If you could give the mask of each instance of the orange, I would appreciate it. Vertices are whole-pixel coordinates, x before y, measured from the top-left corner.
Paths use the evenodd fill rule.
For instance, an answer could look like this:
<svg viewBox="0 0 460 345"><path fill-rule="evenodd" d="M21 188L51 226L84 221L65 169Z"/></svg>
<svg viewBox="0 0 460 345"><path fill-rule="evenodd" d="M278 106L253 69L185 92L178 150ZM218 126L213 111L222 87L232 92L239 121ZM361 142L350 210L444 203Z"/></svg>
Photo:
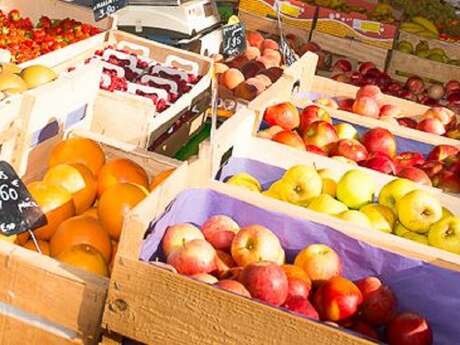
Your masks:
<svg viewBox="0 0 460 345"><path fill-rule="evenodd" d="M112 257L111 261L109 265L110 272L114 271L113 270L113 267L116 253L118 249L118 242L116 242L112 240Z"/></svg>
<svg viewBox="0 0 460 345"><path fill-rule="evenodd" d="M86 215L96 218L94 219L98 219L98 211L97 207L93 207L89 209L82 213L82 215Z"/></svg>
<svg viewBox="0 0 460 345"><path fill-rule="evenodd" d="M39 240L37 240L38 245L43 255L49 256L50 253L49 244L47 241ZM27 241L23 247L30 250L38 252L37 248L36 248L35 244L31 238L29 241Z"/></svg>
<svg viewBox="0 0 460 345"><path fill-rule="evenodd" d="M151 192L167 178L175 171L175 168L173 168L164 171L154 177L153 178L150 184L150 190Z"/></svg>
<svg viewBox="0 0 460 345"><path fill-rule="evenodd" d="M91 207L96 198L97 190L97 180L89 168L84 165L76 163L77 164L60 164L53 167L48 170L43 179L44 182L62 187L72 194L72 196L75 206L77 215L82 213Z"/></svg>
<svg viewBox="0 0 460 345"><path fill-rule="evenodd" d="M90 272L103 276L108 277L108 268L106 263L102 255L98 250L93 247L85 244L81 244L68 248L59 254L56 258L59 261L81 269Z"/></svg>
<svg viewBox="0 0 460 345"><path fill-rule="evenodd" d="M48 224L34 230L34 233L37 239L48 240L54 235L58 226L67 219L75 215L75 208L71 194L66 190L60 186L49 184L45 182L33 182L27 186L28 189L32 196L45 214L47 218Z"/></svg>
<svg viewBox="0 0 460 345"><path fill-rule="evenodd" d="M15 243L21 246L24 246L26 244L30 237L30 235L28 231L24 232L23 232L17 235Z"/></svg>
<svg viewBox="0 0 460 345"><path fill-rule="evenodd" d="M56 145L52 151L49 159L48 166L51 167L64 163L78 163L87 166L96 177L99 171L105 162L105 154L99 144L92 140L85 138L69 138Z"/></svg>
<svg viewBox="0 0 460 345"><path fill-rule="evenodd" d="M99 201L98 208L99 219L104 228L110 235L112 239L119 240L125 215L149 194L141 187L130 183L120 183L111 187L103 193Z"/></svg>
<svg viewBox="0 0 460 345"><path fill-rule="evenodd" d="M86 215L82 215L80 216L72 217L61 224L52 238L50 242L50 253L52 257L56 257L69 248L76 245L83 244L90 245L97 249L103 256L106 262L110 262L112 252L112 248L110 238L108 234L97 220L90 216Z"/></svg>
<svg viewBox="0 0 460 345"><path fill-rule="evenodd" d="M119 158L111 161L104 165L101 170L98 177L98 196L100 197L106 189L118 183L130 183L142 186L148 189L148 175L142 167L133 161L127 159Z"/></svg>

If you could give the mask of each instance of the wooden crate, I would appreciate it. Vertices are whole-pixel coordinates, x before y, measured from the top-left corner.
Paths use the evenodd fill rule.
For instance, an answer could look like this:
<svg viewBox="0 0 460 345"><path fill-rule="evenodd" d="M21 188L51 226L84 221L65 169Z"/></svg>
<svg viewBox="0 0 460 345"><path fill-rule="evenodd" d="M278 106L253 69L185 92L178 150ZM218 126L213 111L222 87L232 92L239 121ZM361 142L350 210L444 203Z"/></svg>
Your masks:
<svg viewBox="0 0 460 345"><path fill-rule="evenodd" d="M438 62L412 55L395 50L393 52L388 70L388 74L392 77L399 80L405 80L409 77L415 75L427 80L432 83L436 82L441 83L445 83L450 80L460 80L460 66Z"/></svg>
<svg viewBox="0 0 460 345"><path fill-rule="evenodd" d="M103 326L111 331L147 344L237 344L241 345L258 344L326 345L337 344L345 345L372 344L366 340L327 326L221 290L160 268L153 264L139 260L142 244L150 224L155 220L159 219L180 192L190 188L206 188L243 201L247 204L286 215L327 225L353 238L403 256L416 257L444 268L460 268L457 256L451 260L457 260L455 265L443 260L432 252L413 243L400 244L400 239L384 236L377 232L367 231L306 209L291 205L233 186L205 179L210 167L209 161L200 160L180 168L157 190L135 209L125 224L126 229L121 236L123 245L119 247L110 284L107 303L103 319Z"/></svg>
<svg viewBox="0 0 460 345"><path fill-rule="evenodd" d="M170 128L182 113L191 109L202 96L208 91L211 81L211 62L209 58L158 43L120 31L111 31L105 42L67 61L58 67L67 68L81 64L88 58L93 56L95 51L110 45L126 48L163 63L177 58L176 63L185 60L197 66L197 73L203 76L190 92L181 97L165 111L158 113L151 100L141 96L133 95L127 93L111 92L100 90L95 102L94 116L92 124L92 130L98 133L112 137L124 142L135 144L140 147L149 148L153 141ZM190 67L184 64L184 68Z"/></svg>
<svg viewBox="0 0 460 345"><path fill-rule="evenodd" d="M35 22L42 16L48 16L52 19L63 19L67 17L89 24L93 25L104 31L104 32L68 46L49 53L27 62L19 66L24 67L35 64L43 64L52 67L63 62L71 57L83 52L105 41L106 31L116 26L114 17L108 17L98 22L95 21L93 12L90 8L76 5L69 2L57 0L0 0L0 9L7 11L14 9L18 9L24 16L28 16Z"/></svg>
<svg viewBox="0 0 460 345"><path fill-rule="evenodd" d="M13 163L16 148L22 134L21 130L22 126L22 122L20 117L23 98L20 94L15 96L7 98L0 102L0 159L8 162Z"/></svg>
<svg viewBox="0 0 460 345"><path fill-rule="evenodd" d="M0 285L0 323L2 331L0 338L0 344L32 344L36 345L51 344L97 344L99 340L100 326L109 280L67 265L48 257L7 242L0 241L0 258L2 279ZM144 151L134 147L97 134L83 131L69 134L92 139L100 143L108 159L119 158L127 158L139 163L148 173L152 177L165 170L179 166L179 162L156 154ZM30 167L23 179L26 183L41 179L47 168L47 158L44 154L32 158L29 162ZM41 154L48 152L61 138L54 138L39 144Z"/></svg>

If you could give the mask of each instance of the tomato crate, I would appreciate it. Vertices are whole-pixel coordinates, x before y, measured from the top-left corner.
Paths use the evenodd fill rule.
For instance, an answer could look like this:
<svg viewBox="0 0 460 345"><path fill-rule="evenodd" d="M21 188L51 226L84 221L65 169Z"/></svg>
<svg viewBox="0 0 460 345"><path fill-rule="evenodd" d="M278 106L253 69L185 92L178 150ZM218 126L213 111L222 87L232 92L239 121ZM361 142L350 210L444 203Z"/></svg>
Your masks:
<svg viewBox="0 0 460 345"><path fill-rule="evenodd" d="M100 326L108 285L110 279L87 272L57 261L52 258L24 248L12 243L0 241L0 260L3 262L1 272L4 279L0 287L0 302L3 306L0 313L5 329L1 336L2 344L90 344L99 344ZM163 171L179 166L180 162L121 143L90 132L78 130L66 133L66 135L88 138L98 142L103 149L107 159L120 158L127 158L139 164L148 172L149 176L154 176ZM36 181L42 178L48 167L46 159L41 157L31 160L27 175L23 176L24 183ZM57 143L48 141L40 144L42 152L47 152Z"/></svg>
<svg viewBox="0 0 460 345"><path fill-rule="evenodd" d="M202 56L141 38L134 35L118 31L111 31L106 41L98 46L65 62L59 68L79 68L87 62L93 60L103 65L103 77L101 81L101 89L96 99L92 130L117 139L124 142L135 144L140 147L149 148L158 137L164 133L186 112L192 109L201 102L204 95L210 95L209 91L211 83L211 59ZM128 65L121 67L115 63L124 63L123 59Z"/></svg>
<svg viewBox="0 0 460 345"><path fill-rule="evenodd" d="M98 28L101 32L90 37L50 52L28 61L21 63L20 67L25 67L35 64L41 64L52 67L63 62L71 57L83 52L103 42L109 29L115 28L115 22L112 17L108 17L98 22L95 21L93 11L88 7L76 5L71 2L50 0L36 0L32 1L24 0L5 0L0 3L0 10L7 12L14 10L19 10L20 14L29 17L35 23L39 20L41 16L46 16L52 19L59 19L70 18Z"/></svg>
<svg viewBox="0 0 460 345"><path fill-rule="evenodd" d="M394 23L384 23L373 19L369 19L366 13L359 13L352 9L349 13L324 7L319 7L315 29L316 31L343 38L353 39L372 46L383 48L388 50L392 48L397 34L397 19L400 15L393 11L392 15ZM346 5L350 7L359 8L365 12L371 13L378 7L384 5L377 5L371 2L363 0L346 0Z"/></svg>
<svg viewBox="0 0 460 345"><path fill-rule="evenodd" d="M178 169L154 192L136 208L125 223L121 247L118 252L109 289L103 324L110 331L143 343L206 344L314 344L371 344L371 340L362 338L356 334L309 319L248 298L237 295L167 270L158 260L164 260L160 244L168 226L184 222L200 225L210 216L220 214L231 216L241 227L259 223L271 230L278 236L290 262L297 253L308 244L320 242L335 248L346 262L346 275L351 279L358 279L366 275L382 275L387 284L393 287L402 308L422 312L433 324L436 343L447 344L458 336L458 330L441 320L449 319L452 312L443 306L456 295L455 288L458 273L450 268L459 269L458 265L451 265L424 250L416 249L417 256L413 256L415 246L400 246L397 240L379 236L376 232L364 231L332 219L322 217L302 208L286 204L246 190L207 179L211 162L201 159ZM442 282L442 288L433 286L433 292L417 288L429 278ZM409 270L414 274L403 274L403 270Z"/></svg>

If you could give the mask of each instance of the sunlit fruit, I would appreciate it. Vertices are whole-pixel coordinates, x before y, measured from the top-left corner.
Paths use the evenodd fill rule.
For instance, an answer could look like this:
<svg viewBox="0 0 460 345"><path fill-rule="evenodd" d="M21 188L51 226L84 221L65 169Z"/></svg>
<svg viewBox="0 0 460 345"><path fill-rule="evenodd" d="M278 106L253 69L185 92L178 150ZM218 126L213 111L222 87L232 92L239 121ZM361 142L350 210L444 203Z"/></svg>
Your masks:
<svg viewBox="0 0 460 345"><path fill-rule="evenodd" d="M27 89L27 85L21 77L16 74L4 72L3 72L1 73L0 74L0 91L7 92L16 93L23 92Z"/></svg>
<svg viewBox="0 0 460 345"><path fill-rule="evenodd" d="M109 274L107 264L102 255L97 249L89 245L85 244L79 244L68 248L61 252L56 258L59 261L65 263L83 270L97 274L103 276L108 277Z"/></svg>
<svg viewBox="0 0 460 345"><path fill-rule="evenodd" d="M62 163L79 163L88 167L96 177L99 171L105 163L105 154L99 144L92 140L85 138L69 138L55 146L51 153L48 164L52 167Z"/></svg>
<svg viewBox="0 0 460 345"><path fill-rule="evenodd" d="M52 257L56 257L66 250L73 246L83 244L90 245L97 249L103 256L106 262L110 262L112 251L112 247L110 237L99 222L91 216L82 215L80 216L72 217L61 224L52 238L50 242L50 253Z"/></svg>
<svg viewBox="0 0 460 345"><path fill-rule="evenodd" d="M95 200L97 192L97 181L90 169L81 164L61 164L53 167L48 170L43 179L44 182L62 187L72 194L72 196L75 206L76 214L80 214L89 209Z"/></svg>
<svg viewBox="0 0 460 345"><path fill-rule="evenodd" d="M47 218L47 224L33 231L37 239L48 240L54 235L58 226L67 219L75 215L75 208L72 196L68 191L61 187L56 185L52 185L44 182L35 182L28 185L27 187L32 196L41 208L41 209L45 214Z"/></svg>
<svg viewBox="0 0 460 345"><path fill-rule="evenodd" d="M41 240L37 240L38 247L39 247L42 254L49 256L50 254L49 243L46 241ZM30 239L25 243L23 247L30 250L38 252L37 247L32 239Z"/></svg>
<svg viewBox="0 0 460 345"><path fill-rule="evenodd" d="M43 85L52 81L57 78L57 74L50 68L42 65L33 65L23 69L20 75L25 82L29 88L34 88Z"/></svg>
<svg viewBox="0 0 460 345"><path fill-rule="evenodd" d="M99 172L98 181L98 193L99 197L110 187L118 183L130 183L138 185L148 189L149 187L148 175L142 167L136 163L128 159L118 158L120 159L115 159L105 164Z"/></svg>
<svg viewBox="0 0 460 345"><path fill-rule="evenodd" d="M136 185L129 183L118 183L106 190L102 195L99 201L98 210L99 219L105 230L110 234L111 238L118 240L120 236L125 215L134 207L148 195L144 189Z"/></svg>

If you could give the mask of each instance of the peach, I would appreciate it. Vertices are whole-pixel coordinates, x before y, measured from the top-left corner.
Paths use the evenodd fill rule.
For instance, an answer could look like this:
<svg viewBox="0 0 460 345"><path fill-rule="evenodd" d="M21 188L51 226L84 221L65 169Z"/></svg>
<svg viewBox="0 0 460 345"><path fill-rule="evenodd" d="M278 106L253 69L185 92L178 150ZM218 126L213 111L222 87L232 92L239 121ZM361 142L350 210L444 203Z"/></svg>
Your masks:
<svg viewBox="0 0 460 345"><path fill-rule="evenodd" d="M254 60L260 57L261 55L261 54L260 50L256 47L249 46L244 53L246 57L250 60Z"/></svg>
<svg viewBox="0 0 460 345"><path fill-rule="evenodd" d="M196 274L191 276L191 278L209 284L214 284L218 282L217 278L209 274L205 273L199 273L201 274Z"/></svg>
<svg viewBox="0 0 460 345"><path fill-rule="evenodd" d="M245 80L244 76L238 69L234 68L230 68L222 75L222 79L221 80L224 86L229 89L232 90L234 89Z"/></svg>
<svg viewBox="0 0 460 345"><path fill-rule="evenodd" d="M264 41L264 38L259 32L255 31L247 31L246 34L246 38L250 46L255 47L256 47L259 49L261 49Z"/></svg>
<svg viewBox="0 0 460 345"><path fill-rule="evenodd" d="M264 119L270 126L277 125L281 127L286 130L292 130L298 127L300 122L300 118L299 113L297 109L293 104L288 102L284 102L269 107L265 109L264 115Z"/></svg>
<svg viewBox="0 0 460 345"><path fill-rule="evenodd" d="M220 288L234 293L245 297L251 298L251 294L249 292L244 286L244 285L239 282L235 280L227 279L219 281L215 285L215 286Z"/></svg>
<svg viewBox="0 0 460 345"><path fill-rule="evenodd" d="M263 81L254 77L252 78L248 78L250 79L246 80L246 84L254 86L257 90L257 95L261 94L266 88L266 87Z"/></svg>
<svg viewBox="0 0 460 345"><path fill-rule="evenodd" d="M215 63L214 66L215 66L215 70L216 74L221 74L226 72L229 68L226 64L222 63Z"/></svg>
<svg viewBox="0 0 460 345"><path fill-rule="evenodd" d="M258 58L257 57L256 61L263 63L266 69L268 69L272 67L276 67L278 66L276 62L273 57L269 56L262 56Z"/></svg>
<svg viewBox="0 0 460 345"><path fill-rule="evenodd" d="M263 84L265 88L266 89L272 85L272 81L271 80L268 76L263 74L260 74L256 76L255 79L260 80Z"/></svg>
<svg viewBox="0 0 460 345"><path fill-rule="evenodd" d="M201 228L206 240L213 245L215 249L219 249L225 251L230 249L233 239L240 229L238 224L231 218L227 216L223 215L217 215L210 218L203 224Z"/></svg>
<svg viewBox="0 0 460 345"><path fill-rule="evenodd" d="M356 99L358 99L364 97L368 97L373 99L378 103L382 102L384 96L379 87L374 85L365 85L359 89L356 95Z"/></svg>
<svg viewBox="0 0 460 345"><path fill-rule="evenodd" d="M380 109L378 104L375 100L374 98L366 97L361 97L356 99L353 105L352 109L354 113L369 117L375 118L379 118L380 113Z"/></svg>
<svg viewBox="0 0 460 345"><path fill-rule="evenodd" d="M180 248L186 243L192 240L199 239L205 239L204 235L198 228L193 225L188 223L178 224L172 226L168 228L163 238L162 243L162 249L165 257L168 257L171 253Z"/></svg>
<svg viewBox="0 0 460 345"><path fill-rule="evenodd" d="M271 57L275 61L277 66L281 65L282 59L281 53L279 51L268 48L265 48L263 52L262 57Z"/></svg>
<svg viewBox="0 0 460 345"><path fill-rule="evenodd" d="M215 270L216 266L216 252L210 243L205 240L197 239L185 243L184 245L170 254L167 259L167 263L175 268L180 273L186 275L194 275L202 273L209 273Z"/></svg>
<svg viewBox="0 0 460 345"><path fill-rule="evenodd" d="M274 83L283 75L284 71L279 67L271 67L267 69L260 72L260 73L269 77L272 83Z"/></svg>
<svg viewBox="0 0 460 345"><path fill-rule="evenodd" d="M244 55L240 55L227 61L226 63L229 67L230 68L234 68L238 69L240 68L250 60Z"/></svg>
<svg viewBox="0 0 460 345"><path fill-rule="evenodd" d="M249 101L251 101L257 97L258 93L258 91L256 87L245 82L241 82L233 91L234 91L234 95L235 97Z"/></svg>
<svg viewBox="0 0 460 345"><path fill-rule="evenodd" d="M265 65L262 62L258 61L251 61L241 66L241 71L246 79L248 79L256 76L261 71L265 69Z"/></svg>
<svg viewBox="0 0 460 345"><path fill-rule="evenodd" d="M387 105L383 105L380 109L380 117L397 117L401 116L402 112L400 108L398 106L394 105L386 104Z"/></svg>
<svg viewBox="0 0 460 345"><path fill-rule="evenodd" d="M297 133L297 132L289 130L283 130L283 131L276 134L272 137L272 140L297 149L305 150L305 145L302 139Z"/></svg>
<svg viewBox="0 0 460 345"><path fill-rule="evenodd" d="M279 50L279 44L275 41L271 39L265 39L262 44L262 50L269 49L275 50Z"/></svg>

